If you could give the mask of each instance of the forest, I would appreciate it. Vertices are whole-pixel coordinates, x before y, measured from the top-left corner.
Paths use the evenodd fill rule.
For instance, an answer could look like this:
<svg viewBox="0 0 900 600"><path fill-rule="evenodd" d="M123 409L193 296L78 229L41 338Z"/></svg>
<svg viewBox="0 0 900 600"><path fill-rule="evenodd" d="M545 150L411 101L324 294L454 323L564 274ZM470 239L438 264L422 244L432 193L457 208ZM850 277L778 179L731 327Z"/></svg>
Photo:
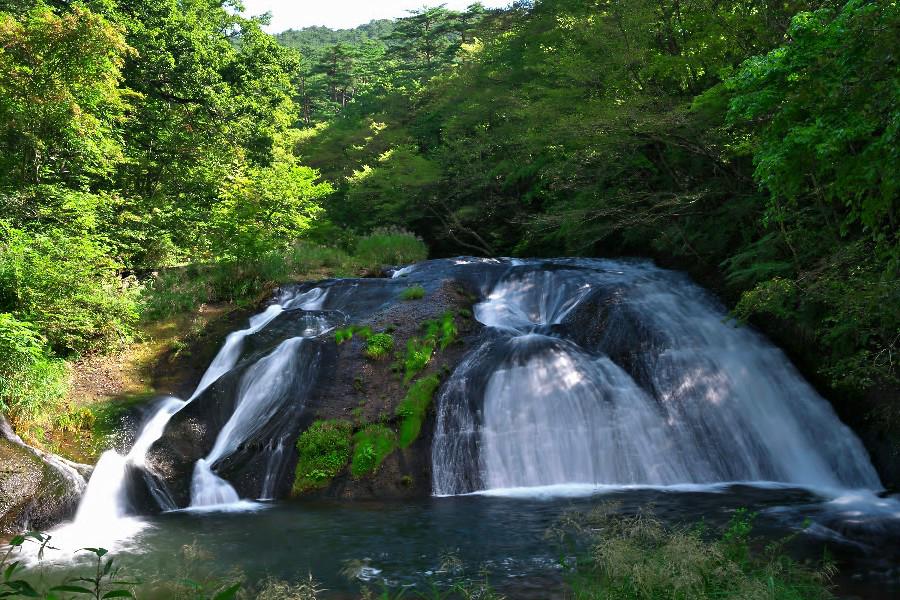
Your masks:
<svg viewBox="0 0 900 600"><path fill-rule="evenodd" d="M386 230L407 231L424 240L432 257L464 253L482 256L640 255L686 269L726 297L738 319L752 319L797 355L811 377L849 398L896 387L898 340L898 203L900 98L898 4L887 1L697 2L636 0L547 0L515 3L505 10L428 8L342 32L312 28L267 35L264 18L245 18L237 2L209 0L4 1L0 10L0 407L24 427L47 414L64 414L67 360L120 349L134 338L139 322L158 316L160 304L182 311L209 300L239 300L292 276L291 255L353 255L360 238ZM887 394L877 408L885 424L900 424L896 394Z"/></svg>

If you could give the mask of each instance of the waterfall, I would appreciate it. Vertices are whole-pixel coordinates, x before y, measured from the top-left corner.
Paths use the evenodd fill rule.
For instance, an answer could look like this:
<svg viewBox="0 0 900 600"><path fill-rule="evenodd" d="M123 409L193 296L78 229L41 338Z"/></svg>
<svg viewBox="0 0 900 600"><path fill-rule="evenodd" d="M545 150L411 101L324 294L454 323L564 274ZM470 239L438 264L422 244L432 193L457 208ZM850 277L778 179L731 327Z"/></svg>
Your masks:
<svg viewBox="0 0 900 600"><path fill-rule="evenodd" d="M281 304L273 304L261 313L250 318L250 327L232 333L227 336L225 342L202 377L190 399L197 397L208 387L226 373L232 369L239 359L245 338L261 330L275 318L284 311Z"/></svg>
<svg viewBox="0 0 900 600"><path fill-rule="evenodd" d="M640 262L571 260L527 261L511 266L473 313L488 329L484 343L454 372L438 399L438 415L433 450L433 488L436 495L545 486L667 485L774 481L820 489L880 488L880 482L861 443L787 360L787 356L749 328L730 323L722 307L684 276Z"/></svg>
<svg viewBox="0 0 900 600"><path fill-rule="evenodd" d="M143 522L128 515L129 508L126 490L127 473L130 466L143 467L146 453L150 446L162 436L165 425L174 413L187 403L174 397L166 397L160 402L151 418L145 423L130 451L125 456L112 449L104 452L96 464L72 522L52 531L53 545L68 555L73 555L83 546L103 546L109 549L115 546L117 541L132 537L143 528Z"/></svg>
<svg viewBox="0 0 900 600"><path fill-rule="evenodd" d="M147 469L146 456L150 448L163 434L173 415L196 398L206 389L237 364L246 338L262 330L286 309L319 310L327 295L327 289L314 288L301 294L286 292L262 312L249 318L249 327L230 334L202 377L196 388L187 401L172 397L165 397L143 425L130 451L125 456L112 449L104 452L97 464L87 485L73 521L53 530L54 542L60 549L73 553L80 547L87 545L114 547L118 541L132 537L144 527L141 521L129 515L132 510L128 500L126 486L129 468ZM223 490L217 498L208 502L218 504L236 501L237 497L228 495L229 484L218 478L207 465L198 463L194 470L201 473L194 478L203 482L203 490L216 490L216 479L224 483L218 489ZM167 510L176 508L167 491L150 482L150 493L160 507Z"/></svg>
<svg viewBox="0 0 900 600"><path fill-rule="evenodd" d="M278 415L285 402L289 400L299 371L297 361L301 355L300 348L306 338L296 337L282 342L275 350L252 365L243 376L239 385L238 400L232 415L220 432L211 451L206 458L197 462L191 486L191 508L230 504L239 501L239 496L230 484L213 473L212 468L216 462L234 452L241 444Z"/></svg>

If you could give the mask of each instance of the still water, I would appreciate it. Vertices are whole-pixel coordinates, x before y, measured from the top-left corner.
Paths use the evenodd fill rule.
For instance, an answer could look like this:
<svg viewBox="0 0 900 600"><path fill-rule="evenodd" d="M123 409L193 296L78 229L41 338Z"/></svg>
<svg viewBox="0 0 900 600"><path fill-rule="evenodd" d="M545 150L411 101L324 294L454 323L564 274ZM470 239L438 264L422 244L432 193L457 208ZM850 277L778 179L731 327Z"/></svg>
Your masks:
<svg viewBox="0 0 900 600"><path fill-rule="evenodd" d="M604 503L614 503L623 514L645 509L669 523L691 523L702 520L712 529L726 526L735 510L744 507L757 512L755 533L766 541L799 532L787 548L797 558L820 559L826 551L837 561L840 572L835 581L840 597L875 599L900 598L900 503L897 499L850 495L830 500L801 489L733 485L713 488L586 490L574 486L522 491L506 490L500 495L472 495L429 499L416 502L359 502L317 501L247 504L230 512L177 511L141 520L142 530L115 551L124 576L146 582L138 597L165 598L159 582L183 578L201 579L242 575L251 583L269 577L298 582L312 573L333 598L354 598L363 585L373 589L413 587L423 591L467 579L489 578L493 586L512 598L565 598L565 571L559 563L566 553L547 532L567 511L587 511ZM44 566L54 578L73 568L71 564L51 566L54 552L49 551Z"/></svg>

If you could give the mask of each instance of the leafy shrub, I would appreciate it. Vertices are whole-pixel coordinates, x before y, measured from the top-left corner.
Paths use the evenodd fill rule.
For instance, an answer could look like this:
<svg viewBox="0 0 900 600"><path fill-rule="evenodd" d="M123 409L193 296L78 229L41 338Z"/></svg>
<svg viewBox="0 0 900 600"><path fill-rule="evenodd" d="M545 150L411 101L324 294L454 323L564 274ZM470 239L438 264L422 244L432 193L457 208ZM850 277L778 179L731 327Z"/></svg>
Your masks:
<svg viewBox="0 0 900 600"><path fill-rule="evenodd" d="M379 333L369 336L367 341L365 351L366 356L372 359L377 360L387 356L394 348L394 338L390 334L384 333Z"/></svg>
<svg viewBox="0 0 900 600"><path fill-rule="evenodd" d="M422 240L410 232L400 229L376 229L373 233L359 240L356 247L355 255L365 265L371 268L376 268L386 265L395 265L411 263L426 260L428 253L427 248Z"/></svg>
<svg viewBox="0 0 900 600"><path fill-rule="evenodd" d="M355 478L374 472L383 461L397 446L396 434L384 424L370 424L354 435L354 447L351 466L351 472Z"/></svg>
<svg viewBox="0 0 900 600"><path fill-rule="evenodd" d="M92 236L71 236L58 229L36 234L14 228L0 220L0 310L15 313L43 335L52 349L60 353L81 353L107 350L118 347L130 340L137 317L134 292L124 285L118 274L118 265L108 256L106 247Z"/></svg>
<svg viewBox="0 0 900 600"><path fill-rule="evenodd" d="M421 299L425 297L425 289L419 285L408 287L401 292L400 296L401 300L408 301Z"/></svg>
<svg viewBox="0 0 900 600"><path fill-rule="evenodd" d="M440 385L440 380L437 374L420 379L411 386L402 402L397 406L395 414L401 418L399 437L399 447L406 448L412 444L419 436L423 422L434 395Z"/></svg>
<svg viewBox="0 0 900 600"><path fill-rule="evenodd" d="M61 400L65 392L66 366L64 361L49 356L44 345L44 339L37 332L32 324L18 320L9 313L0 313L0 412L7 412L14 422L31 422L50 413L49 408Z"/></svg>
<svg viewBox="0 0 900 600"><path fill-rule="evenodd" d="M352 426L351 422L341 420L317 421L299 436L297 443L299 458L295 473L293 493L297 494L312 489L323 487L342 470L350 458Z"/></svg>

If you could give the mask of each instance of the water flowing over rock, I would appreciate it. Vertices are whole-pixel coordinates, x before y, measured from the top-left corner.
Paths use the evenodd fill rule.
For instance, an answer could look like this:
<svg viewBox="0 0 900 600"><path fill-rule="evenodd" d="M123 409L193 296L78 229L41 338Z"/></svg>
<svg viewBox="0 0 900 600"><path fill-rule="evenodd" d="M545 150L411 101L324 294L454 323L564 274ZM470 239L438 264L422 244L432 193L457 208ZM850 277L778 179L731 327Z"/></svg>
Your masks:
<svg viewBox="0 0 900 600"><path fill-rule="evenodd" d="M775 481L823 489L880 488L880 482L861 443L793 367L784 354L752 330L730 322L721 306L683 275L654 267L650 262L575 260L527 261L510 268L476 307L475 316L489 328L482 346L452 375L440 398L433 452L433 489L439 495L498 489L571 484L620 485L665 485L743 481Z"/></svg>
<svg viewBox="0 0 900 600"><path fill-rule="evenodd" d="M437 370L448 372L417 444L398 452L391 477L420 492L442 495L541 487L706 484L729 482L775 482L831 490L882 488L859 440L794 369L784 354L748 327L730 322L722 306L685 276L642 261L569 259L541 260L460 258L425 262L395 271L392 278L332 280L284 287L245 328L230 334L189 399L165 399L147 422L128 455L103 455L80 511L78 520L189 507L203 511L287 496L293 477L296 438L314 418L349 418L360 393L373 402L388 389L396 404L406 391L398 376L377 374L363 356L358 342L336 347L332 330L350 324L368 324L380 330L390 327L400 339L410 339L427 319L475 305L462 340L444 353ZM350 497L379 491L347 479L333 493ZM427 290L424 301L402 302L402 291L413 284ZM394 412L391 402L370 409ZM359 386L384 385L368 394ZM94 489L106 492L94 504Z"/></svg>

